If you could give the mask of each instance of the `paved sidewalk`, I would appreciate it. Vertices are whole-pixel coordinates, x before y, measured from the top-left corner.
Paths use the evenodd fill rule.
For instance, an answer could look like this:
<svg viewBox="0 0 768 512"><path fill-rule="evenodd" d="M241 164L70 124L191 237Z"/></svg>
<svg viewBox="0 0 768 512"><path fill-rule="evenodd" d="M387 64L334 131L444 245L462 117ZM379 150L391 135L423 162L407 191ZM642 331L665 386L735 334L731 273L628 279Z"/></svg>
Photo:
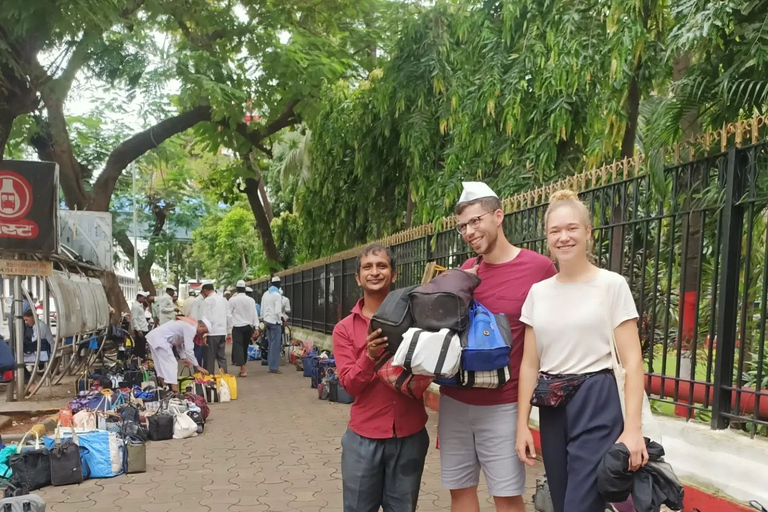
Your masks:
<svg viewBox="0 0 768 512"><path fill-rule="evenodd" d="M306 378L288 366L282 375L270 375L257 363L249 363L249 377L238 380L238 400L225 404L214 404L204 435L190 439L148 443L147 455L148 473L88 481L76 486L46 488L40 491L52 512L100 511L189 512L201 511L262 512L269 511L340 512L342 508L340 461L340 440L348 421L349 406L320 401ZM435 448L437 416L432 413L429 424L432 448L427 459L420 500L419 511L449 511L449 493L439 487L439 453ZM536 476L544 471L538 466L529 471L525 501L530 501ZM482 486L481 500L483 512L496 510Z"/></svg>

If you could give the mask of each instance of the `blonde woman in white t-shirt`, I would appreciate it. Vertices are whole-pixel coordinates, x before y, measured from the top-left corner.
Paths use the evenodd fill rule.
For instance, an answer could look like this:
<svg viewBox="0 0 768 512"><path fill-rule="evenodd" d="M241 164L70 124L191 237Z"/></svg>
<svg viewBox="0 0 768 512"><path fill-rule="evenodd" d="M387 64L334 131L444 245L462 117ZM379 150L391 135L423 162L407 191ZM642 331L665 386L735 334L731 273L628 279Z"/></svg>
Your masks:
<svg viewBox="0 0 768 512"><path fill-rule="evenodd" d="M534 464L535 448L528 424L532 402L539 407L542 453L555 512L605 512L606 506L597 489L597 467L603 456L614 443L624 443L630 451L630 469L634 471L647 463L648 457L641 431L641 411L643 392L643 364L637 325L638 312L624 276L596 267L590 260L592 231L589 211L573 191L563 190L552 194L545 219L548 249L558 263L559 274L533 285L522 308L521 321L526 324L524 354L520 372L516 450L521 460L530 465ZM620 358L626 370L626 422L623 418L616 382L612 372L611 336L615 336Z"/></svg>

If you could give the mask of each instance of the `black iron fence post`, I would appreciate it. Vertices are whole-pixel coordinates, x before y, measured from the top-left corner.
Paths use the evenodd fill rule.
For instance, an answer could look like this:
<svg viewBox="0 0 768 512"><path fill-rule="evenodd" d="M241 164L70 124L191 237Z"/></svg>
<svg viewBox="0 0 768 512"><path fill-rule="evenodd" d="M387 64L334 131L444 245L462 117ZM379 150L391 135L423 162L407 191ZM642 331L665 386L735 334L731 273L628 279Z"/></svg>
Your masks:
<svg viewBox="0 0 768 512"><path fill-rule="evenodd" d="M330 325L329 318L330 314L329 313L329 290L332 279L329 275L329 269L327 261L323 266L324 271L323 274L324 295L323 320L323 333L330 334L332 325Z"/></svg>
<svg viewBox="0 0 768 512"><path fill-rule="evenodd" d="M742 236L744 213L743 207L739 205L744 186L743 167L741 160L741 152L732 147L728 152L725 189L725 199L722 214L721 260L720 293L717 309L717 323L714 389L711 426L714 430L728 428L729 420L725 415L731 412L735 352L737 329Z"/></svg>

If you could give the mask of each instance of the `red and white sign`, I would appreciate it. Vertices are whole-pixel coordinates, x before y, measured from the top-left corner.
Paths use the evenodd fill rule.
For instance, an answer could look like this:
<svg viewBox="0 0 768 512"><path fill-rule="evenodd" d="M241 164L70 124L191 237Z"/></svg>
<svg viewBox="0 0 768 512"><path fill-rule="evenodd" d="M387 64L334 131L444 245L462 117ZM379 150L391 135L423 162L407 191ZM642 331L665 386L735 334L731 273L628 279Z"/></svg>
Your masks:
<svg viewBox="0 0 768 512"><path fill-rule="evenodd" d="M9 238L34 239L39 235L39 228L35 222L24 218L32 207L32 188L27 180L15 171L0 171L0 237Z"/></svg>
<svg viewBox="0 0 768 512"><path fill-rule="evenodd" d="M20 255L39 254L55 254L59 251L58 232L58 212L59 206L58 165L52 162L19 161L5 160L0 162L0 254L4 257L14 254Z"/></svg>

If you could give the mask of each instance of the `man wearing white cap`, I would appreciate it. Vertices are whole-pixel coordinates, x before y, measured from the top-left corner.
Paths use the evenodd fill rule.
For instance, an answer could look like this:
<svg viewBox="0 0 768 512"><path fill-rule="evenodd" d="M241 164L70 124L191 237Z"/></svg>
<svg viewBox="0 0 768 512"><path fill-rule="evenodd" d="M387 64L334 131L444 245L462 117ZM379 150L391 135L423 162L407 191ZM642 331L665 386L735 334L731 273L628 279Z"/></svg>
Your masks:
<svg viewBox="0 0 768 512"><path fill-rule="evenodd" d="M146 360L146 335L149 330L147 319L145 315L145 306L148 293L141 291L137 293L136 299L131 308L131 325L133 333L134 346L133 349L133 354L138 357Z"/></svg>
<svg viewBox="0 0 768 512"><path fill-rule="evenodd" d="M225 343L229 338L229 334L231 330L231 316L227 300L222 296L217 294L214 289L213 281L204 281L202 287L202 295L205 296L202 316L210 321L211 325L207 338L208 345L204 355L206 369L211 373L215 373L215 368L217 361L220 368L226 373L227 371L227 363L225 353Z"/></svg>
<svg viewBox="0 0 768 512"><path fill-rule="evenodd" d="M269 369L269 373L275 374L280 373L279 367L282 333L282 297L279 291L280 283L280 278L276 276L272 278L270 288L262 295L261 306L262 318L266 325L267 331L268 348L267 355Z"/></svg>
<svg viewBox="0 0 768 512"><path fill-rule="evenodd" d="M236 284L237 292L228 302L229 307L232 319L232 365L240 367L239 377L246 377L247 352L253 335L254 329L258 326L259 320L256 312L255 301L247 293L246 283L240 279Z"/></svg>
<svg viewBox="0 0 768 512"><path fill-rule="evenodd" d="M176 292L176 288L172 285L167 285L165 289L166 293L161 295L157 299L158 321L160 326L176 319L176 312L173 297Z"/></svg>
<svg viewBox="0 0 768 512"><path fill-rule="evenodd" d="M515 450L519 372L522 359L525 326L520 322L521 308L532 285L556 274L555 267L549 259L535 252L513 246L507 239L502 228L504 214L501 201L489 186L481 182L466 182L455 211L458 220L457 229L463 238L482 259L470 258L461 267L479 276L482 282L474 292L474 298L495 314L504 313L510 321L513 347L510 357L509 379L494 389L464 388L441 386L439 427L442 485L451 491L451 511L476 512L480 511L477 490L480 470L484 472L489 491L499 512L524 512L525 469Z"/></svg>
<svg viewBox="0 0 768 512"><path fill-rule="evenodd" d="M210 331L211 323L206 319L197 320L183 317L181 319L168 322L149 332L147 336L147 342L151 351L157 376L174 391L178 391L178 364L172 349L176 349L184 365L204 374L209 372L196 364L194 352L194 339L197 334L203 335Z"/></svg>

